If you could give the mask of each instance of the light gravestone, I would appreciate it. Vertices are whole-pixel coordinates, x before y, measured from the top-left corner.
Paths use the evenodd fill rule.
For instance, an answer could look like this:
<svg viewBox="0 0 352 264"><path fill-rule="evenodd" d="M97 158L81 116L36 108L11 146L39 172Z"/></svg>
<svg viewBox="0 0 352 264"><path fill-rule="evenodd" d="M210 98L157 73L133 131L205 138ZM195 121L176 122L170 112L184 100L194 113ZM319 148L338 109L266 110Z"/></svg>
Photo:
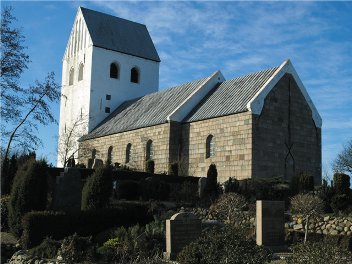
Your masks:
<svg viewBox="0 0 352 264"><path fill-rule="evenodd" d="M197 218L194 214L190 213L178 213L174 215L168 220L166 220L166 252L164 253L164 257L169 260L175 260L178 253L186 246L197 239L201 234L201 220Z"/></svg>
<svg viewBox="0 0 352 264"><path fill-rule="evenodd" d="M267 201L258 200L256 203L256 241L257 245L269 247L273 250L279 250L285 248L284 241L284 201Z"/></svg>

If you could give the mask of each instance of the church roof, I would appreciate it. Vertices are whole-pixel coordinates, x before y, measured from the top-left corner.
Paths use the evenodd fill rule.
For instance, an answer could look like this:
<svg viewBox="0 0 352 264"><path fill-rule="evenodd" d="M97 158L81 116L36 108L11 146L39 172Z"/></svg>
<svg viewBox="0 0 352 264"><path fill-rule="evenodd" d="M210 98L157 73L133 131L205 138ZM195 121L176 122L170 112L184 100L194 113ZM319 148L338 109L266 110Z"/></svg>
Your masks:
<svg viewBox="0 0 352 264"><path fill-rule="evenodd" d="M155 61L160 63L160 59L147 29L145 25L130 21L106 14L81 7L80 7L94 46L103 48L139 57Z"/></svg>
<svg viewBox="0 0 352 264"><path fill-rule="evenodd" d="M208 78L202 79L187 83L162 91L153 93L133 100L127 101L122 104L104 120L94 129L88 134L82 137L80 140L84 140L108 135L118 133L149 126L165 123L167 122L167 117L183 102Z"/></svg>
<svg viewBox="0 0 352 264"><path fill-rule="evenodd" d="M151 126L168 122L168 118L176 108L180 105L200 87L209 77L184 84L162 91L153 93L133 100L127 101L122 104L112 113L87 135L83 136L80 140L85 140ZM200 101L182 122L192 122L241 112L248 111L247 105L268 80L273 77L278 68L278 66L270 69L265 70L222 82L217 85L204 97Z"/></svg>
<svg viewBox="0 0 352 264"><path fill-rule="evenodd" d="M248 111L247 104L256 94L259 90L269 79L276 71L278 67L273 68L242 76L231 80L227 80L221 83L218 88L212 90L186 118L183 122L192 122L236 113Z"/></svg>

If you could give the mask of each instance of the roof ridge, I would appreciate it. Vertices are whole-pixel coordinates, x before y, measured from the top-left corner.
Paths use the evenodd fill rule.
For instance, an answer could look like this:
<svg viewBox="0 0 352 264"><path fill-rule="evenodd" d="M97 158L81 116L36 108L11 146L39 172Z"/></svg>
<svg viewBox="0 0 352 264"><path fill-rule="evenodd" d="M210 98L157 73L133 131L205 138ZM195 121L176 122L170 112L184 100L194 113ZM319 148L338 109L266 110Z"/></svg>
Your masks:
<svg viewBox="0 0 352 264"><path fill-rule="evenodd" d="M271 71L275 69L277 69L281 66L276 66L274 67L268 68L261 70L249 73L244 75L238 76L234 78L230 79L224 81L224 83L232 81L243 78L246 78L252 75L253 75L265 72L266 71Z"/></svg>

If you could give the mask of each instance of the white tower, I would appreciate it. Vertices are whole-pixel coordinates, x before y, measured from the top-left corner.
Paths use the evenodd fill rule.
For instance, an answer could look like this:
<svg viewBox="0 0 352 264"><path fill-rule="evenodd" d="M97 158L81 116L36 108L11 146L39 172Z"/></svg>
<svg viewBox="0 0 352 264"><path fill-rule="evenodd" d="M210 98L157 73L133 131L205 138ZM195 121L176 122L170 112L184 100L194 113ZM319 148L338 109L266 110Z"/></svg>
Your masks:
<svg viewBox="0 0 352 264"><path fill-rule="evenodd" d="M67 159L73 155L77 157L78 144L77 139L91 131L122 103L127 100L133 99L158 90L159 78L159 67L160 59L145 25L140 24L91 10L80 7L77 13L63 59L59 131L58 160L57 166L62 167Z"/></svg>

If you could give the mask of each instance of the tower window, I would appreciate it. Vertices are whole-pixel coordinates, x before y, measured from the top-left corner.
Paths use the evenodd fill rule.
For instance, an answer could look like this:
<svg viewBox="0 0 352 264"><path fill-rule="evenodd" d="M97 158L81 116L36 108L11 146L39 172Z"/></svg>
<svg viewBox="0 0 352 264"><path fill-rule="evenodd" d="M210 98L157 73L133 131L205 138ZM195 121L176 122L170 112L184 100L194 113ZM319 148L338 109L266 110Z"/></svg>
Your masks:
<svg viewBox="0 0 352 264"><path fill-rule="evenodd" d="M83 79L83 74L84 66L82 62L79 67L78 81L84 80Z"/></svg>
<svg viewBox="0 0 352 264"><path fill-rule="evenodd" d="M119 68L117 64L115 63L111 63L110 68L110 78L118 79L119 73Z"/></svg>
<svg viewBox="0 0 352 264"><path fill-rule="evenodd" d="M111 100L111 95L107 94L106 95L106 100Z"/></svg>
<svg viewBox="0 0 352 264"><path fill-rule="evenodd" d="M132 144L130 143L129 142L126 148L126 158L125 163L128 163L132 161Z"/></svg>
<svg viewBox="0 0 352 264"><path fill-rule="evenodd" d="M137 67L133 67L131 70L131 74L130 81L133 83L139 83L139 69L138 71Z"/></svg>
<svg viewBox="0 0 352 264"><path fill-rule="evenodd" d="M74 77L74 68L71 68L69 75L69 85L73 85Z"/></svg>
<svg viewBox="0 0 352 264"><path fill-rule="evenodd" d="M153 146L153 142L152 140L148 140L147 144L146 145L146 160L153 160L154 153Z"/></svg>
<svg viewBox="0 0 352 264"><path fill-rule="evenodd" d="M209 158L215 156L215 146L214 137L211 135L209 135L206 140L206 158Z"/></svg>
<svg viewBox="0 0 352 264"><path fill-rule="evenodd" d="M110 113L110 107L105 107L105 113Z"/></svg>

